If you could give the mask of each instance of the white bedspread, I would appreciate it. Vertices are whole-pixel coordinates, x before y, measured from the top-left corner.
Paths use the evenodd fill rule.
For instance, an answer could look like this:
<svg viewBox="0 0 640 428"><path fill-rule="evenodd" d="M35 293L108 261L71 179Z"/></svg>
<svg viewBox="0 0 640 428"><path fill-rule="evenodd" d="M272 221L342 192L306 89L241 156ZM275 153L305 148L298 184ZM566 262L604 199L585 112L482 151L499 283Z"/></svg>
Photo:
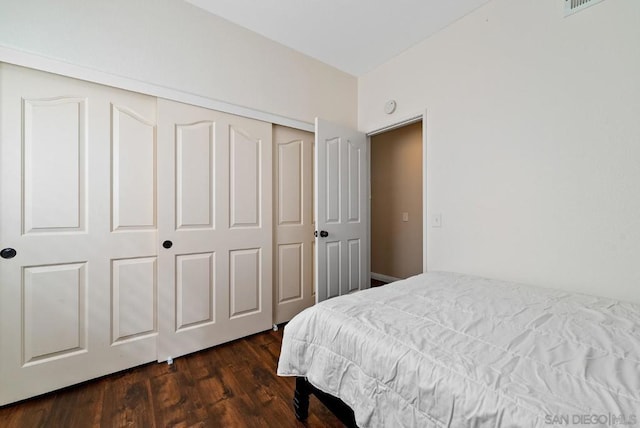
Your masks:
<svg viewBox="0 0 640 428"><path fill-rule="evenodd" d="M358 425L362 427L461 427L640 426L640 306L606 299L450 273L428 273L385 286L329 300L308 309L296 316L285 328L277 374L285 376L305 376L318 388L340 398L354 410Z"/></svg>

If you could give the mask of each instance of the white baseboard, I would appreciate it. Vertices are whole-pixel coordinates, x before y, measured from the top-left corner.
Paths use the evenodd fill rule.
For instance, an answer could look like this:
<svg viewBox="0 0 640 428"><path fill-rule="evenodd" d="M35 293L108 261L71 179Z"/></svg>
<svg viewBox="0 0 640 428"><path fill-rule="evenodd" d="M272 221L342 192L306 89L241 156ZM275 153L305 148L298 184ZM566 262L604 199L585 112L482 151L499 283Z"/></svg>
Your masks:
<svg viewBox="0 0 640 428"><path fill-rule="evenodd" d="M371 272L371 278L389 283L402 280L400 279L402 278L398 278L382 274Z"/></svg>

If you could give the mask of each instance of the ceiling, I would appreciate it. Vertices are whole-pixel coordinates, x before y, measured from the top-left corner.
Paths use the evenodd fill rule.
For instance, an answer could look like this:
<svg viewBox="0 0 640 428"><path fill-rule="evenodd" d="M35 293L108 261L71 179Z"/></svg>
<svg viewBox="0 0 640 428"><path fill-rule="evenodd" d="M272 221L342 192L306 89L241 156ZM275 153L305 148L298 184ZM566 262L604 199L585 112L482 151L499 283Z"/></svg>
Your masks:
<svg viewBox="0 0 640 428"><path fill-rule="evenodd" d="M184 0L203 9L355 76L363 75L482 5L490 0L269 0Z"/></svg>

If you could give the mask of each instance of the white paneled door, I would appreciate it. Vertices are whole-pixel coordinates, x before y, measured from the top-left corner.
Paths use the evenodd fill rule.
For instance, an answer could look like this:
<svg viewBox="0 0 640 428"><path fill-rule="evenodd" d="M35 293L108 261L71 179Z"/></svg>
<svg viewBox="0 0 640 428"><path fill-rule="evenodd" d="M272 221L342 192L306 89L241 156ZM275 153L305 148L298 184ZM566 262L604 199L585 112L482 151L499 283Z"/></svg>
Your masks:
<svg viewBox="0 0 640 428"><path fill-rule="evenodd" d="M3 250L0 262L0 405L15 401L154 360L156 355L157 252L155 102L153 98L0 63L0 246Z"/></svg>
<svg viewBox="0 0 640 428"><path fill-rule="evenodd" d="M316 180L315 203L317 236L316 241L316 302L369 287L368 246L367 240L368 230L368 164L366 136L354 130L316 118L315 172Z"/></svg>
<svg viewBox="0 0 640 428"><path fill-rule="evenodd" d="M297 314L314 303L315 296L313 282L313 250L315 246L314 234L313 197L313 157L314 135L311 133L281 126L273 126L274 150L274 211L275 215L274 244L274 317L275 323L287 322Z"/></svg>
<svg viewBox="0 0 640 428"><path fill-rule="evenodd" d="M272 136L271 124L160 99L158 103L158 167L162 172L158 177L159 247L159 285L160 289L158 362L271 328L272 318Z"/></svg>

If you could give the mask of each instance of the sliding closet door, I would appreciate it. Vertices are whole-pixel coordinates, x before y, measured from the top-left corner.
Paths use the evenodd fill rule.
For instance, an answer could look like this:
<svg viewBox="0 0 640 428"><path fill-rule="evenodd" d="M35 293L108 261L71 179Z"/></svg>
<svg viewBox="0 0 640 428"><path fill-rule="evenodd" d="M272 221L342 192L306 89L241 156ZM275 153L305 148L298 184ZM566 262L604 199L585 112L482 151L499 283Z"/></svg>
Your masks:
<svg viewBox="0 0 640 428"><path fill-rule="evenodd" d="M313 279L313 250L315 245L314 232L313 199L313 156L314 134L299 130L281 126L274 126L274 210L275 214L274 261L274 315L275 323L287 322L304 309L314 304L315 297Z"/></svg>
<svg viewBox="0 0 640 428"><path fill-rule="evenodd" d="M0 248L4 248L0 262L0 405L15 401L154 360L156 352L156 254L157 242L155 196L155 102L152 98L0 63Z"/></svg>
<svg viewBox="0 0 640 428"><path fill-rule="evenodd" d="M272 319L272 259L271 124L160 99L158 103L158 151L160 174L158 178L159 194L159 243L160 327L158 361L166 360L270 328Z"/></svg>

